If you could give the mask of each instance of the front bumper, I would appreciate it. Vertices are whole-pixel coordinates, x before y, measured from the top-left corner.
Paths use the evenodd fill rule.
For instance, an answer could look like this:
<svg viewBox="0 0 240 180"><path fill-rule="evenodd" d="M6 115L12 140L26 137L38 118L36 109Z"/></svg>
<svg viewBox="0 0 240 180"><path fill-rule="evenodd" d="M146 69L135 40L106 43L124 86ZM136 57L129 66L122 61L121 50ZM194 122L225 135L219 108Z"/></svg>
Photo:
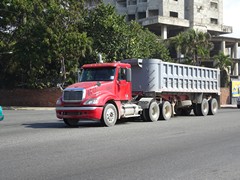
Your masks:
<svg viewBox="0 0 240 180"><path fill-rule="evenodd" d="M65 119L72 118L70 119L88 120L95 120L99 121L101 119L102 115L103 107L56 107L56 114L57 118L61 119Z"/></svg>

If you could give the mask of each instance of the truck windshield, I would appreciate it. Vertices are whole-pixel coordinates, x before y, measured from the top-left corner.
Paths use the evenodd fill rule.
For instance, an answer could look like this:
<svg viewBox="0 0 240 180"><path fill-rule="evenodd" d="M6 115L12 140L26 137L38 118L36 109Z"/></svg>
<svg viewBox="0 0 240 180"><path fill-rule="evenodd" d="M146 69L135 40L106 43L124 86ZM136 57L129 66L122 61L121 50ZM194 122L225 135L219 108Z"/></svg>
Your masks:
<svg viewBox="0 0 240 180"><path fill-rule="evenodd" d="M85 68L87 69L83 69L80 79L80 82L91 81L112 81L114 78L115 72L115 68Z"/></svg>

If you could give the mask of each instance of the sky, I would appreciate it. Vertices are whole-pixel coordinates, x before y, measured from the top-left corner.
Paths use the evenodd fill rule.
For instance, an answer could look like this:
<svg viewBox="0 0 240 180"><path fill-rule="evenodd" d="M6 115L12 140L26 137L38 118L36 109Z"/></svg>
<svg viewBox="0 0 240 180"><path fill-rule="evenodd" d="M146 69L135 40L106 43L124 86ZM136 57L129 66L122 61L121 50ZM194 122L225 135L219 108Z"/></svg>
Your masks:
<svg viewBox="0 0 240 180"><path fill-rule="evenodd" d="M233 32L232 34L224 35L225 36L233 37L236 38L240 38L240 0L223 0L223 24L228 26L232 26L233 28ZM238 48L238 53L237 58L240 58L240 48Z"/></svg>
<svg viewBox="0 0 240 180"><path fill-rule="evenodd" d="M223 19L224 25L231 26L233 27L233 33L227 36L229 36L239 38L240 38L240 0L223 0Z"/></svg>

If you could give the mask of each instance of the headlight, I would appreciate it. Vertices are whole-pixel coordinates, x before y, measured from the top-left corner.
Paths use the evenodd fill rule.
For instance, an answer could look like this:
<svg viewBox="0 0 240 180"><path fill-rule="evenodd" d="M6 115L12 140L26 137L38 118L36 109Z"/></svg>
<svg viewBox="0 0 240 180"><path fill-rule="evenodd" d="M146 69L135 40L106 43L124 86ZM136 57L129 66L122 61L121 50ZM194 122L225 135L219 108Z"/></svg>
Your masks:
<svg viewBox="0 0 240 180"><path fill-rule="evenodd" d="M96 98L92 98L94 99L90 99L85 102L84 101L84 105L86 105L97 104L98 103L98 99Z"/></svg>

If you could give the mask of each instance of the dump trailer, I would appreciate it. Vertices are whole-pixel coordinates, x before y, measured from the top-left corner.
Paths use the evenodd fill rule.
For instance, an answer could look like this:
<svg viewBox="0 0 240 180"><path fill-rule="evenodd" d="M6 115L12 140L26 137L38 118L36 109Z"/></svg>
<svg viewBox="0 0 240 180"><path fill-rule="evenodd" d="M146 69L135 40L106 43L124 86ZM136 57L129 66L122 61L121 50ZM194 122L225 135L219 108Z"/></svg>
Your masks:
<svg viewBox="0 0 240 180"><path fill-rule="evenodd" d="M167 120L174 116L190 115L192 111L197 116L213 115L217 113L219 105L220 87L220 73L218 69L208 68L167 62L157 59L127 59L120 62L109 63L87 64L82 67L82 73L79 82L69 86L64 90L62 95L58 100L56 104L56 114L58 118L63 119L66 124L70 126L77 126L79 121L86 120L101 121L104 126L113 126L118 119L137 117L141 118L145 121L155 122L159 120Z"/></svg>

